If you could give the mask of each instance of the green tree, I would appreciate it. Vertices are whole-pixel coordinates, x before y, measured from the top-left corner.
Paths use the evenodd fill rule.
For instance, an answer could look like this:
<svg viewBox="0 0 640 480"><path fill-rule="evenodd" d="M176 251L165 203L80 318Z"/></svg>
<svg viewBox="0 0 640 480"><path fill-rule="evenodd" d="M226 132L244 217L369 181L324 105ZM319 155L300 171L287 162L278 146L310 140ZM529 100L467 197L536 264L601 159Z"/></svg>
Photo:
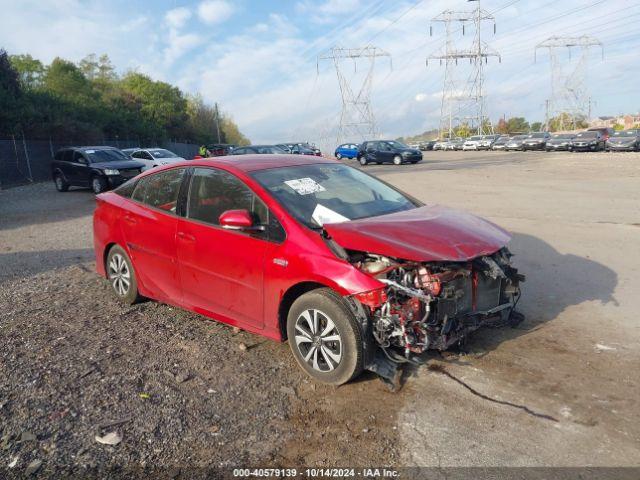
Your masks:
<svg viewBox="0 0 640 480"><path fill-rule="evenodd" d="M625 129L624 125L617 123L613 125L613 129L616 131L621 131Z"/></svg>
<svg viewBox="0 0 640 480"><path fill-rule="evenodd" d="M519 133L526 132L530 131L530 126L524 117L512 117L507 120L506 124L507 132L510 133Z"/></svg>
<svg viewBox="0 0 640 480"><path fill-rule="evenodd" d="M0 132L5 133L12 133L16 131L21 119L22 101L22 92L18 73L13 67L5 50L0 49Z"/></svg>
<svg viewBox="0 0 640 480"><path fill-rule="evenodd" d="M107 54L102 54L99 58L93 52L83 58L78 64L79 69L85 76L88 80L115 80L117 76L114 68Z"/></svg>
<svg viewBox="0 0 640 480"><path fill-rule="evenodd" d="M538 132L542 130L543 126L542 122L533 122L530 126L530 130L534 132Z"/></svg>
<svg viewBox="0 0 640 480"><path fill-rule="evenodd" d="M224 138L224 142L237 145L249 145L251 141L240 132L238 127L229 115L225 114L221 116L221 128Z"/></svg>
<svg viewBox="0 0 640 480"><path fill-rule="evenodd" d="M21 84L26 89L33 89L40 86L46 69L40 61L27 54L28 55L12 55L9 57L12 66L18 73Z"/></svg>

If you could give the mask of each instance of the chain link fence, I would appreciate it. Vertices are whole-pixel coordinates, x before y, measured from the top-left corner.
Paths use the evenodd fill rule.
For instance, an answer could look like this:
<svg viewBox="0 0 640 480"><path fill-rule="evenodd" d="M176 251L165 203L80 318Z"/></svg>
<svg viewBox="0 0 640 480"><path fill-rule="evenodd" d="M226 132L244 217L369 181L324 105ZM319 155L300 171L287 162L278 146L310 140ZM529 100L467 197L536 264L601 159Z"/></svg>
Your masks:
<svg viewBox="0 0 640 480"><path fill-rule="evenodd" d="M0 136L0 189L31 183L51 180L50 164L54 154L58 149L69 146L96 145L96 142L61 141L52 139L44 140L28 139L21 135ZM149 146L165 148L186 159L191 159L197 154L199 146L194 144L169 141L157 142L144 142L144 144L137 140L117 140L104 140L98 143L105 146L111 146L122 149L139 147L144 148Z"/></svg>

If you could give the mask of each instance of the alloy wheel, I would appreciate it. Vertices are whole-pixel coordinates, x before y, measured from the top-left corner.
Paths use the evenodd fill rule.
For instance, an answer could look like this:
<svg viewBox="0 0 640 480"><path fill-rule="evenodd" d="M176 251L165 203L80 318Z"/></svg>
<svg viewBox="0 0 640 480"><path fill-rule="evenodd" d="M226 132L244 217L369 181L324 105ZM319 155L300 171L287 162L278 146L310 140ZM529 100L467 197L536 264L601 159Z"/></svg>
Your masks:
<svg viewBox="0 0 640 480"><path fill-rule="evenodd" d="M128 265L123 256L116 252L110 259L108 272L110 281L116 293L120 296L126 296L129 290L131 282L131 276Z"/></svg>
<svg viewBox="0 0 640 480"><path fill-rule="evenodd" d="M95 194L102 192L102 184L99 178L94 178L92 181L92 188Z"/></svg>
<svg viewBox="0 0 640 480"><path fill-rule="evenodd" d="M62 179L58 174L55 179L55 183L58 190L60 191L64 188L64 184Z"/></svg>
<svg viewBox="0 0 640 480"><path fill-rule="evenodd" d="M295 343L298 350L304 361L314 369L320 372L328 372L333 370L339 365L342 358L342 340L339 332L335 324L328 315L317 309L307 309L300 314L295 323Z"/></svg>

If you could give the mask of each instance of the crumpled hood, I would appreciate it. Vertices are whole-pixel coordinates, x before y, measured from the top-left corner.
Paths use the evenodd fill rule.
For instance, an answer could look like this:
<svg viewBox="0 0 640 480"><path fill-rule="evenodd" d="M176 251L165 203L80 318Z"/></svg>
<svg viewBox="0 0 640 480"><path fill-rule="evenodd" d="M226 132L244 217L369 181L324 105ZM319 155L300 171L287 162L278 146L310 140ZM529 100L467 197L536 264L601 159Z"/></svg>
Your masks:
<svg viewBox="0 0 640 480"><path fill-rule="evenodd" d="M339 223L325 224L324 229L343 248L419 262L438 261L466 261L482 255L492 254L507 244L511 237L509 233L492 223L466 212L458 211L437 205L432 205L386 215Z"/></svg>

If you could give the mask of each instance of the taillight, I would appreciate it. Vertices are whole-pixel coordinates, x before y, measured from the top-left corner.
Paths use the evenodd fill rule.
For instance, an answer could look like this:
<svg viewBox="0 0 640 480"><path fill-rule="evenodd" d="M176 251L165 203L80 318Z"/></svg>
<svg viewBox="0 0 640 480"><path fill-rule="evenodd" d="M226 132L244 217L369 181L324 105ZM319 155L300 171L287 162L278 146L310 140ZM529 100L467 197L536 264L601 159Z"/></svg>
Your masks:
<svg viewBox="0 0 640 480"><path fill-rule="evenodd" d="M387 302L388 296L387 298L386 287L382 287L377 289L359 293L353 295L359 302L371 308L372 310L379 307Z"/></svg>

